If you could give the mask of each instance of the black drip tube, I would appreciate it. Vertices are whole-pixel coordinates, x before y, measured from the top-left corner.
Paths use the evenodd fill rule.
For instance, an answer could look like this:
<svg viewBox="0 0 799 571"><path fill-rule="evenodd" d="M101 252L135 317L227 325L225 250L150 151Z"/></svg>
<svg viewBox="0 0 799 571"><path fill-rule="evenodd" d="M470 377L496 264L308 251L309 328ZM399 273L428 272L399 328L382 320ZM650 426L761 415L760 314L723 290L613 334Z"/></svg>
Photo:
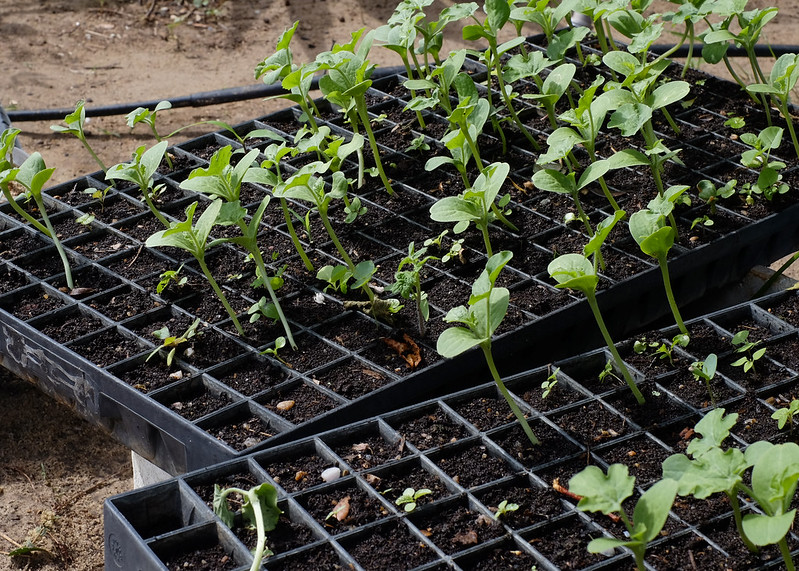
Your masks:
<svg viewBox="0 0 799 571"><path fill-rule="evenodd" d="M169 99L173 108L188 107L200 107L273 96L286 92L279 83L268 85L251 85L201 93ZM24 110L6 111L9 119L14 122L53 120L61 120L67 115L73 112L74 108L66 109ZM85 108L87 117L111 116L126 114L140 107L152 109L162 100L146 101ZM771 45L759 44L754 47L755 55L760 57L779 56L788 53L799 53L799 45ZM377 79L406 72L403 66L375 68L371 78ZM730 46L727 51L728 57L746 57L746 51L739 47ZM650 51L655 54L663 54L674 47L669 45L652 45ZM674 57L686 57L688 53L688 46L684 45L670 55ZM694 54L701 54L702 44L694 44ZM318 78L313 79L311 90L318 90Z"/></svg>
<svg viewBox="0 0 799 571"><path fill-rule="evenodd" d="M173 108L188 107L201 107L237 101L241 101L273 96L287 93L279 83L267 85L252 85L199 93L168 99ZM61 120L74 111L74 108L66 109L23 110L5 111L12 122L55 120ZM162 100L152 100L140 102L117 104L98 107L85 107L86 117L124 115L140 107L152 109ZM371 78L377 79L405 72L405 68L401 66L374 69ZM318 78L313 78L311 90L318 90Z"/></svg>

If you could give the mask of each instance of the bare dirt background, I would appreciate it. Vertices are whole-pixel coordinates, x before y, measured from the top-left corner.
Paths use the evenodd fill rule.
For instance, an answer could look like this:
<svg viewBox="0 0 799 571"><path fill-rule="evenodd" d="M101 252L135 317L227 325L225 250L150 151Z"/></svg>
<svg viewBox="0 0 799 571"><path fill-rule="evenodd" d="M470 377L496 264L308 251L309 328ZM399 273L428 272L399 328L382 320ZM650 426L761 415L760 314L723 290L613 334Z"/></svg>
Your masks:
<svg viewBox="0 0 799 571"><path fill-rule="evenodd" d="M385 22L397 4L394 0L42 0L35 2L0 0L0 104L8 110L70 108L81 98L90 106L163 99L252 84L254 66L273 51L278 35L297 20L302 22L292 44L297 61L311 61L317 52L349 39L350 32L364 26L375 27ZM103 567L102 501L107 497L132 488L129 452L93 426L76 417L72 411L42 395L29 384L0 371L0 569L97 570ZM54 182L64 182L98 168L76 139L52 133L49 127L57 121L15 123L23 132L19 140L27 151L40 150L49 166L57 167ZM108 166L128 159L136 146L153 141L143 125L131 133L122 116L91 119L88 125L91 144ZM170 110L159 115L162 133L206 119L220 119L234 125L280 108L282 102L254 100L209 107ZM792 44L799 26L799 0L776 1L781 14L770 23L763 40L776 44ZM48 552L12 560L2 554L31 538ZM399 65L389 50L375 48L371 59L380 65ZM191 128L172 140L173 144L212 129ZM434 14L453 0L437 1L429 13ZM748 7L764 7L775 2L752 1ZM458 31L452 30L447 41L458 44ZM660 10L669 3L657 2Z"/></svg>

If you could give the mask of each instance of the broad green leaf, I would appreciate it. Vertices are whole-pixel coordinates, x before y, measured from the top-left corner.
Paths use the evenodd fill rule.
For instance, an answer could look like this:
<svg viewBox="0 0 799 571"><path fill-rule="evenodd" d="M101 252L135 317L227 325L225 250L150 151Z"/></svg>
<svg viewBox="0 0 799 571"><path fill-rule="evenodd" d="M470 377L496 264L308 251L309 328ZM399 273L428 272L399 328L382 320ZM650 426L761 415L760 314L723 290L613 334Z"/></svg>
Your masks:
<svg viewBox="0 0 799 571"><path fill-rule="evenodd" d="M509 19L511 10L507 0L486 0L484 4L483 8L487 15L485 23L489 30L495 33L502 29Z"/></svg>
<svg viewBox="0 0 799 571"><path fill-rule="evenodd" d="M677 492L678 484L675 480L665 479L657 482L648 489L637 502L634 512L634 526L633 537L638 536L640 531L642 535L641 539L647 544L658 536L667 518Z"/></svg>
<svg viewBox="0 0 799 571"><path fill-rule="evenodd" d="M742 523L744 532L749 539L754 545L763 546L777 543L787 534L793 523L796 512L795 508L783 514L779 514L774 516L750 514L745 515Z"/></svg>
<svg viewBox="0 0 799 571"><path fill-rule="evenodd" d="M615 549L615 548L629 545L631 542L608 537L601 537L591 540L587 546L588 553L603 553Z"/></svg>
<svg viewBox="0 0 799 571"><path fill-rule="evenodd" d="M656 88L652 93L648 101L650 107L654 110L656 110L684 99L690 91L690 85L684 81L671 81Z"/></svg>
<svg viewBox="0 0 799 571"><path fill-rule="evenodd" d="M226 497L222 493L223 491L218 484L214 484L213 508L214 512L223 522L226 525L230 528L233 528L235 514L228 508Z"/></svg>
<svg viewBox="0 0 799 571"><path fill-rule="evenodd" d="M352 287L357 289L368 283L368 282L374 274L376 270L375 264L370 260L366 260L356 264L355 271L353 274L353 283Z"/></svg>
<svg viewBox="0 0 799 571"><path fill-rule="evenodd" d="M430 216L432 220L439 222L475 221L481 219L481 214L477 206L473 203L458 197L451 196L440 199L430 207Z"/></svg>
<svg viewBox="0 0 799 571"><path fill-rule="evenodd" d="M598 278L594 271L593 264L584 256L580 254L572 253L560 256L548 264L547 270L551 277L559 283L554 287L561 288L566 288L578 290L586 293L595 291L598 282Z"/></svg>
<svg viewBox="0 0 799 571"><path fill-rule="evenodd" d="M548 148L545 154L540 155L536 162L539 164L546 164L557 161L563 158L577 145L586 142L586 139L572 128L563 126L556 129L547 137Z"/></svg>
<svg viewBox="0 0 799 571"><path fill-rule="evenodd" d="M622 210L618 210L601 221L597 226L594 234L584 248L583 253L587 258L600 249L605 240L616 224L626 216L626 212Z"/></svg>
<svg viewBox="0 0 799 571"><path fill-rule="evenodd" d="M721 444L729 435L730 429L736 424L738 417L738 413L731 413L725 416L725 409L721 408L717 408L706 414L696 425L694 429L696 433L702 434L702 438L695 438L689 443L686 452L695 458L699 457L707 451L712 448L721 446Z"/></svg>
<svg viewBox="0 0 799 571"><path fill-rule="evenodd" d="M699 499L703 499L715 493L730 491L742 480L743 473L750 465L742 451L736 448L731 448L725 451L717 447L710 449L701 456L693 460L682 454L676 454L669 457L663 462L662 470L664 479L668 478L679 482L679 495L691 495Z"/></svg>
<svg viewBox="0 0 799 571"><path fill-rule="evenodd" d="M436 348L438 353L446 358L452 358L478 345L487 340L478 336L470 330L462 327L452 327L443 331L438 339Z"/></svg>
<svg viewBox="0 0 799 571"><path fill-rule="evenodd" d="M773 446L762 454L752 469L752 490L755 494L758 503L767 513L776 514L784 513L793 497L799 478L799 445L791 442Z"/></svg>
<svg viewBox="0 0 799 571"><path fill-rule="evenodd" d="M569 480L569 491L583 498L578 501L578 508L584 511L599 512L604 514L619 513L623 510L622 503L633 494L635 478L629 475L627 466L622 464L613 464L608 467L607 475L597 466L588 466Z"/></svg>
<svg viewBox="0 0 799 571"><path fill-rule="evenodd" d="M565 174L559 171L552 169L542 169L533 174L532 181L536 188L547 191L563 194L573 194L577 192L577 188L574 179L574 173Z"/></svg>
<svg viewBox="0 0 799 571"><path fill-rule="evenodd" d="M608 127L613 128L619 128L623 136L627 137L635 135L647 121L651 120L652 114L652 109L648 106L641 103L625 103L613 112L608 123Z"/></svg>

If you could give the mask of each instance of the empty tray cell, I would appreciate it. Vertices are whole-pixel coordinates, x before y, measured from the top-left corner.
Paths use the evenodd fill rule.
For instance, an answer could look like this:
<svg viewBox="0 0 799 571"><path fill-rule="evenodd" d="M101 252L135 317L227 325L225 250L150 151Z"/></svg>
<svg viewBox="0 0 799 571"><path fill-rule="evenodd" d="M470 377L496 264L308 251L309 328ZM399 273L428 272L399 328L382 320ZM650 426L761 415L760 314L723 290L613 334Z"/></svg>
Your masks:
<svg viewBox="0 0 799 571"><path fill-rule="evenodd" d="M209 417L205 417L198 425L214 437L233 449L240 452L254 447L288 427L281 419L271 417L267 411L259 410L255 404L243 402L238 405L223 410Z"/></svg>
<svg viewBox="0 0 799 571"><path fill-rule="evenodd" d="M401 437L383 423L370 420L355 426L348 430L337 431L326 436L324 440L326 444L356 472L360 472L373 469L384 464L399 460L409 454L404 441Z"/></svg>
<svg viewBox="0 0 799 571"><path fill-rule="evenodd" d="M391 515L392 511L386 507L384 500L354 477L340 479L332 484L312 491L295 496L295 500L308 512L310 516L330 534L335 535L349 531Z"/></svg>
<svg viewBox="0 0 799 571"><path fill-rule="evenodd" d="M177 571L185 569L197 569L210 568L219 571L231 571L238 568L245 563L249 565L251 558L244 547L226 532L219 527L224 525L220 522L210 522L204 525L187 529L177 533L160 537L150 544L150 548L170 571Z"/></svg>
<svg viewBox="0 0 799 571"><path fill-rule="evenodd" d="M417 407L412 410L407 410L402 413L394 415L388 415L387 420L392 427L410 444L419 450L426 450L457 441L471 435L461 420L453 417L437 403L421 408Z"/></svg>
<svg viewBox="0 0 799 571"><path fill-rule="evenodd" d="M301 424L336 408L345 402L343 398L338 400L313 383L300 379L292 383L285 384L264 394L258 396L255 400L269 410L293 424Z"/></svg>
<svg viewBox="0 0 799 571"><path fill-rule="evenodd" d="M189 369L175 361L168 367L165 362L154 359L146 360L150 353L149 351L111 368L110 372L127 384L139 391L146 394L187 378L193 374Z"/></svg>
<svg viewBox="0 0 799 571"><path fill-rule="evenodd" d="M446 447L442 450L431 452L429 458L456 483L467 489L478 486L513 475L521 471L519 464L509 462L504 456L489 443L478 440L473 440Z"/></svg>
<svg viewBox="0 0 799 571"><path fill-rule="evenodd" d="M223 386L210 379L204 380L200 377L194 377L179 382L163 391L159 391L153 398L176 413L190 421L197 420L225 407L234 401L229 391L225 391Z"/></svg>
<svg viewBox="0 0 799 571"><path fill-rule="evenodd" d="M471 493L503 524L514 530L520 530L545 521L559 513L568 511L561 501L561 496L549 486L543 486L539 483L534 481L527 475L520 475L510 479L492 483ZM505 512L497 516L501 502L505 502L509 507ZM515 505L517 509L510 509Z"/></svg>
<svg viewBox="0 0 799 571"><path fill-rule="evenodd" d="M106 325L99 318L90 314L90 310L81 310L76 306L71 306L62 310L41 316L30 323L47 336L62 344L79 338L99 330Z"/></svg>
<svg viewBox="0 0 799 571"><path fill-rule="evenodd" d="M53 290L43 285L36 284L19 289L9 294L0 297L0 307L13 315L19 319L26 321L62 307L66 304L65 300L57 293Z"/></svg>
<svg viewBox="0 0 799 571"><path fill-rule="evenodd" d="M31 232L23 228L17 228L0 232L0 258L9 260L28 253L35 251L48 245L48 242L43 239L40 234ZM3 229L3 221L0 219L0 229Z"/></svg>
<svg viewBox="0 0 799 571"><path fill-rule="evenodd" d="M330 468L339 468L341 475L346 472L347 467L340 464L336 458L320 443L306 440L300 444L284 446L273 450L268 450L256 456L256 461L272 478L279 485L288 493L292 493L314 487L324 483L323 472Z"/></svg>
<svg viewBox="0 0 799 571"><path fill-rule="evenodd" d="M156 301L145 291L132 285L127 284L108 292L97 295L85 301L86 305L117 322L123 321L134 316L150 311L156 307Z"/></svg>

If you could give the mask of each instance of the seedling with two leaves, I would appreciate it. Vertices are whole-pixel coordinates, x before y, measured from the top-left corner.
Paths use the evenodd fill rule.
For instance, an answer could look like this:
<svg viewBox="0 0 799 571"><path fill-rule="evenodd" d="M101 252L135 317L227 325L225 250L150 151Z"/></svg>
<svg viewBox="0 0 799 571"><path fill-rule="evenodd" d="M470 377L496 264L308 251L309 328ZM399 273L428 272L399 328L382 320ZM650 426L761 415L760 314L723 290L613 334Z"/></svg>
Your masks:
<svg viewBox="0 0 799 571"><path fill-rule="evenodd" d="M256 530L257 540L250 571L256 571L260 569L263 558L274 554L266 546L266 533L275 529L282 511L277 505L277 489L269 483L263 483L247 490L235 487L221 488L216 483L214 489L213 508L215 513L229 528L233 528L237 517L240 517L247 526ZM240 509L237 513L229 509L227 497L232 494L238 494L244 499Z"/></svg>
<svg viewBox="0 0 799 571"><path fill-rule="evenodd" d="M425 488L417 490L413 488L406 488L400 496L395 501L396 506L404 506L403 510L407 513L413 512L416 508L419 499L427 495L432 494L432 490Z"/></svg>
<svg viewBox="0 0 799 571"><path fill-rule="evenodd" d="M766 347L755 349L761 343L760 341L752 342L748 340L750 334L749 330L742 330L734 334L731 340L732 345L735 347L735 353L743 354L741 357L730 363L733 366L738 366L742 367L744 373L755 370L755 362L761 359L766 353Z"/></svg>
<svg viewBox="0 0 799 571"><path fill-rule="evenodd" d="M171 366L177 351L183 344L187 343L196 336L202 335L202 331L198 331L198 328L201 323L201 319L197 317L184 333L177 335L171 335L168 326L165 326L152 332L153 336L161 340L162 344L151 352L145 361L149 361L154 356L164 350L168 350L166 356L166 363L168 367Z"/></svg>

